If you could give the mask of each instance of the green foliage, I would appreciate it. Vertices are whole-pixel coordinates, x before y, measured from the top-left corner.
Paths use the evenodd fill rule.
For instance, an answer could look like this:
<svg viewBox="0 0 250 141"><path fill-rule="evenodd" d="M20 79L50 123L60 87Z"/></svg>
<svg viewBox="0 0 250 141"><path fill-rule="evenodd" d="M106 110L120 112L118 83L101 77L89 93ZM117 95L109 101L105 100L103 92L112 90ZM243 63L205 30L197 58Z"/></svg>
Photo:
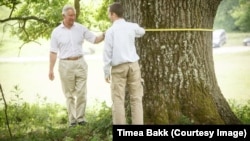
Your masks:
<svg viewBox="0 0 250 141"><path fill-rule="evenodd" d="M5 6L9 8L12 8L14 3L15 6L16 4L20 4L21 2L21 0L2 0L2 2L0 2L0 6Z"/></svg>
<svg viewBox="0 0 250 141"><path fill-rule="evenodd" d="M98 9L96 17L96 20L100 22L99 23L98 27L102 30L106 30L111 24L109 21L107 14L109 13L107 13L108 7L109 5L115 1L113 0L103 0L101 5Z"/></svg>
<svg viewBox="0 0 250 141"><path fill-rule="evenodd" d="M246 104L238 103L234 100L229 100L230 108L231 106L232 110L236 115L242 122L244 124L250 124L250 100L248 100Z"/></svg>
<svg viewBox="0 0 250 141"><path fill-rule="evenodd" d="M8 25L12 25L11 33L26 43L37 40L38 38L42 38L49 39L52 29L60 23L62 19L61 14L61 10L63 6L67 3L73 3L73 0L47 0L43 1L35 0L1 0L0 5L9 8L9 15L3 17L9 17L2 20L0 18L0 23L4 23ZM250 2L247 0L223 0L220 5L216 16L214 24L214 28L223 28L227 31L233 31L250 32L250 14L249 16L250 8ZM81 3L80 14L78 21L82 23L87 27L93 30L98 31L105 31L111 24L107 16L107 8L110 3L114 2L114 0L102 0L102 4L94 8L90 0L88 4ZM6 20L11 17L13 19Z"/></svg>
<svg viewBox="0 0 250 141"><path fill-rule="evenodd" d="M87 109L87 117L88 123L84 126L77 126L70 129L67 125L67 115L66 110L62 105L52 104L46 103L46 99L42 99L42 98L38 96L38 102L35 104L30 104L23 101L19 96L23 92L21 88L15 85L12 92L16 97L9 102L8 103L8 108L7 108L9 117L10 125L13 137L10 138L7 130L4 110L4 106L2 106L2 99L0 99L0 126L0 140L11 141L42 141L47 140L56 141L73 141L77 140L100 141L112 141L112 121L111 108L107 106L105 102L98 103L93 107ZM250 124L250 100L245 104L238 104L233 100L229 100L230 106L238 118L245 124ZM180 124L192 124L187 117L184 116L179 120Z"/></svg>
<svg viewBox="0 0 250 141"><path fill-rule="evenodd" d="M12 134L12 139L9 135L7 128L4 110L2 99L0 99L0 126L0 140L23 141L42 141L46 140L71 141L79 140L98 141L102 140L105 141L112 141L112 123L111 108L107 106L104 102L99 105L98 104L94 107L88 109L86 114L88 122L85 126L78 126L71 128L68 127L67 118L67 112L63 105L54 104L46 103L46 99L42 99L42 98L38 96L38 100L36 104L30 104L23 101L19 96L23 92L19 86L14 86L12 93L15 95L15 98L8 102L7 112L8 110L9 119L8 119Z"/></svg>
<svg viewBox="0 0 250 141"><path fill-rule="evenodd" d="M34 1L25 1L17 7L17 9L14 13L14 17L19 17L20 19L16 25L13 26L16 28L13 28L12 33L13 35L17 35L19 38L25 42L33 41L39 38L44 38L48 39L50 36L51 32L55 26L56 27L59 24L62 19L61 14L61 10L63 6L67 3L67 0L63 0L57 1L58 0L48 1L36 1L32 0ZM29 20L24 18L29 17Z"/></svg>
<svg viewBox="0 0 250 141"><path fill-rule="evenodd" d="M14 90L11 92L16 96L12 100L8 102L8 108L7 106L10 127L12 131L14 136L18 137L34 132L45 132L55 125L56 123L57 127L63 126L61 124L65 123L65 121L67 121L65 117L66 113L66 109L56 104L45 104L45 100L40 98L39 98L37 103L32 105L23 101L24 100L18 96L22 93L22 91L19 86L14 86ZM7 136L8 131L4 129L6 128L5 122L4 113L0 112L0 123L4 126L0 126L5 128L0 128L0 130L3 136Z"/></svg>
<svg viewBox="0 0 250 141"><path fill-rule="evenodd" d="M99 104L101 105L96 105L95 107L91 108L91 110L87 116L89 123L90 123L88 127L91 135L95 135L91 138L92 141L107 140L112 140L112 119L111 108L107 106L105 102L103 102Z"/></svg>
<svg viewBox="0 0 250 141"><path fill-rule="evenodd" d="M239 2L235 0L223 0L220 4L218 8L214 23L214 28L222 28L226 30L227 31L233 31L237 30L237 27L235 26L233 17L231 16L232 10L235 8L233 7L237 7L239 6Z"/></svg>
<svg viewBox="0 0 250 141"><path fill-rule="evenodd" d="M83 3L81 6L80 12L81 10L78 20L78 22L82 23L82 24L88 28L93 31L105 31L108 25L109 25L109 21L100 19L101 20L97 20L96 17L98 13L99 9L99 8L94 5L94 3L93 3L89 2L91 3L85 4ZM104 13L103 14L104 16L108 16Z"/></svg>
<svg viewBox="0 0 250 141"><path fill-rule="evenodd" d="M250 31L250 13L249 15L250 11L250 1L242 0L240 0L240 4L239 7L235 8L234 13L233 11L232 16L235 20L235 24L239 29L241 31L246 32Z"/></svg>
<svg viewBox="0 0 250 141"><path fill-rule="evenodd" d="M248 0L223 0L219 6L218 9L216 17L215 16L214 27L215 29L220 28L222 28L229 32L233 31L242 32L249 32L250 30L250 14L249 16L250 8L250 1Z"/></svg>
<svg viewBox="0 0 250 141"><path fill-rule="evenodd" d="M38 40L36 39L42 38L49 39L52 31L55 27L61 23L62 19L61 13L62 9L65 4L70 4L74 5L73 0L47 0L43 1L35 0L23 0L22 3L18 0L7 1L5 0L2 2L0 2L0 5L9 8L9 13L5 13L5 15L10 14L7 16L1 16L0 23L4 23L7 25L11 25L11 34L17 37L25 43ZM106 20L102 20L98 21L95 18L98 8L94 7L90 2L86 4L81 3L80 8L80 15L77 20L79 22L83 24L92 30L98 31L102 31L106 30L110 23ZM103 17L108 15L103 12ZM8 17L6 18L1 18L3 17Z"/></svg>

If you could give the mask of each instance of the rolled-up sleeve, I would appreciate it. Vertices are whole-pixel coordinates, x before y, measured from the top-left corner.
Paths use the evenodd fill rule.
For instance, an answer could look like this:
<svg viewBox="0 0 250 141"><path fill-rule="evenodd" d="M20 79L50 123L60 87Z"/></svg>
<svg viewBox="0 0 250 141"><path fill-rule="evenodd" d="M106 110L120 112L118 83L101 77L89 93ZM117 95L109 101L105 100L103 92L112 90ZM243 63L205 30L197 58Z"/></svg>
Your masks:
<svg viewBox="0 0 250 141"><path fill-rule="evenodd" d="M91 43L94 43L96 38L96 35L90 31L86 28L84 26L84 38Z"/></svg>
<svg viewBox="0 0 250 141"><path fill-rule="evenodd" d="M59 49L58 48L58 43L57 43L55 31L53 31L51 36L50 47L50 52L52 52L57 53Z"/></svg>

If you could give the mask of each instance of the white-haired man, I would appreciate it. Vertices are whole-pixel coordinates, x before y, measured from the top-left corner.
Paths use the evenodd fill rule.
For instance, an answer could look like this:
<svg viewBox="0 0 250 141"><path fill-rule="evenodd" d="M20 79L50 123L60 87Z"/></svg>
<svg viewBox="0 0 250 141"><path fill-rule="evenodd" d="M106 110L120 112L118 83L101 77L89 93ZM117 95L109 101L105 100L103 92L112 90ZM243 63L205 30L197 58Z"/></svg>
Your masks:
<svg viewBox="0 0 250 141"><path fill-rule="evenodd" d="M87 82L88 66L84 58L82 47L84 40L86 40L91 43L96 44L102 42L104 39L104 34L97 36L91 32L91 31L81 24L75 22L76 18L76 11L74 7L69 5L63 6L62 13L63 19L62 23L53 30L51 36L50 58L49 73L49 79L54 81L54 68L57 58L59 59L59 64L58 69L61 81L62 89L66 99L67 107L69 122L70 126L74 126L78 124L83 126L86 122L85 115L86 104L87 100Z"/></svg>

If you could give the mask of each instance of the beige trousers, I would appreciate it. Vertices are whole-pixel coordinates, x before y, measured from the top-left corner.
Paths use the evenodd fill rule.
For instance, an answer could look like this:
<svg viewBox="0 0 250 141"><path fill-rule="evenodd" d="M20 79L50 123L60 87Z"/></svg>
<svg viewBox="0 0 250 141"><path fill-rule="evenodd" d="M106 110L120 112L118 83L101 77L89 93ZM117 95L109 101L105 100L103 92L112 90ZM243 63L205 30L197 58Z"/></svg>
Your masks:
<svg viewBox="0 0 250 141"><path fill-rule="evenodd" d="M128 90L131 110L131 114L132 124L143 124L143 109L142 102L143 92L143 88L141 82L141 75L140 68L138 62L133 62L135 63L125 63L117 66L113 66L111 70L111 75L112 79L111 84L111 95L113 104L112 107L113 124L127 124L125 114L125 87L127 86Z"/></svg>
<svg viewBox="0 0 250 141"><path fill-rule="evenodd" d="M67 107L69 121L70 125L72 123L80 122L85 120L85 113L87 98L87 76L88 66L83 57L77 60L60 60L59 63L59 68L58 66L61 81L62 89L66 99L66 103Z"/></svg>

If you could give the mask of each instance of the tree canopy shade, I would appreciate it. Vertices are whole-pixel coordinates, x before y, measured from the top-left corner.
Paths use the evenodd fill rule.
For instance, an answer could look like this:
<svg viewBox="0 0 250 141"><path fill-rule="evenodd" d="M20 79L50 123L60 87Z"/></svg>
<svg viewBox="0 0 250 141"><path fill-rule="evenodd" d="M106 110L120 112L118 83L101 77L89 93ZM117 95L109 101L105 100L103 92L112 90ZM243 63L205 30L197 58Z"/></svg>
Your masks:
<svg viewBox="0 0 250 141"><path fill-rule="evenodd" d="M3 23L9 21L8 24L12 29L11 31L13 35L18 35L19 39L23 40L25 42L34 41L38 39L39 38L46 38L48 39L53 28L59 24L62 18L60 15L61 15L61 10L63 6L67 1L66 0L56 1L55 0L51 1L45 1L41 2L26 0L23 1L19 0L8 1L4 0L4 1L0 3L2 5L7 7L11 10L8 17L4 19L1 19L0 22Z"/></svg>
<svg viewBox="0 0 250 141"><path fill-rule="evenodd" d="M213 24L217 9L222 0L211 0L207 1L201 0L167 0L116 0L123 4L126 12L124 16L126 20L138 23L148 29L172 29L172 31L147 31L143 38L137 40L137 49L140 56L140 61L142 73L145 82L144 97L144 108L145 124L178 124L182 123L191 124L239 124L241 123L231 110L218 85L215 74L212 50L212 34ZM186 29L205 29L196 31L184 30ZM211 29L211 31L205 30L206 29Z"/></svg>

